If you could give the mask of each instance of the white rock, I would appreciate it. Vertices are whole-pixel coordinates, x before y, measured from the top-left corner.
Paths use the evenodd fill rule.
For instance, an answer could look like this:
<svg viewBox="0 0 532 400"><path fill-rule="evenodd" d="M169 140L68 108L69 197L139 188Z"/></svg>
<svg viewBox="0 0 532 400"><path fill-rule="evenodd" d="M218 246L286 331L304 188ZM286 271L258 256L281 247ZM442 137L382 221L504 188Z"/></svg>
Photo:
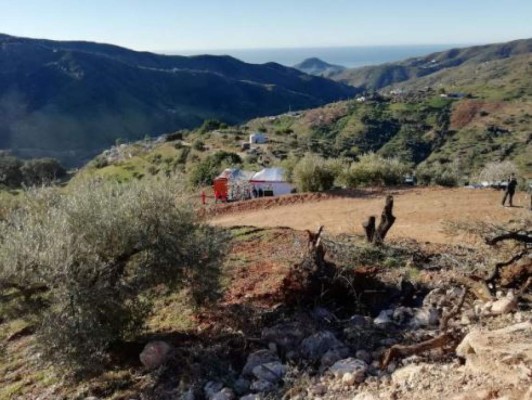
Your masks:
<svg viewBox="0 0 532 400"><path fill-rule="evenodd" d="M491 313L495 315L497 315L506 314L513 311L517 308L517 299L512 296L513 297L508 297L500 299L492 303L491 308Z"/></svg>
<svg viewBox="0 0 532 400"><path fill-rule="evenodd" d="M392 322L391 318L390 318L393 314L393 310L382 310L377 317L373 321L375 325L384 325Z"/></svg>
<svg viewBox="0 0 532 400"><path fill-rule="evenodd" d="M416 326L421 326L421 327L438 325L439 321L439 316L438 312L436 308L423 308L415 310L414 316L411 321L409 325Z"/></svg>
<svg viewBox="0 0 532 400"><path fill-rule="evenodd" d="M362 393L358 393L353 399L354 400L377 400L377 398L373 395L371 393L367 393L363 392Z"/></svg>
<svg viewBox="0 0 532 400"><path fill-rule="evenodd" d="M163 341L148 342L139 356L141 362L143 366L149 369L154 369L159 367L164 364L167 360L172 348L169 344Z"/></svg>
<svg viewBox="0 0 532 400"><path fill-rule="evenodd" d="M356 382L356 376L349 372L342 375L342 383L346 386L353 386Z"/></svg>
<svg viewBox="0 0 532 400"><path fill-rule="evenodd" d="M368 366L364 361L353 358L349 358L342 360L338 361L328 369L332 374L337 377L341 377L347 373L351 373L354 377L356 382L359 383L363 381L368 368Z"/></svg>
<svg viewBox="0 0 532 400"><path fill-rule="evenodd" d="M396 370L392 375L392 382L401 386L413 386L415 379L426 369L424 364L417 365L411 364Z"/></svg>

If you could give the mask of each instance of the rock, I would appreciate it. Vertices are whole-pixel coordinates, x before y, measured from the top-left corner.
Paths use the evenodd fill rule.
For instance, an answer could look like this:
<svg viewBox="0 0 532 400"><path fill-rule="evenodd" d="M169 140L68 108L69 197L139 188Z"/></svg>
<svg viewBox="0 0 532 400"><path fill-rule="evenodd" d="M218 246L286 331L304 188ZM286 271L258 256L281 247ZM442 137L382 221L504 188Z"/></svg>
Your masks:
<svg viewBox="0 0 532 400"><path fill-rule="evenodd" d="M364 361L353 358L347 358L339 361L329 368L329 372L338 377L342 376L347 373L351 373L354 377L356 382L359 383L363 381L367 370L368 366Z"/></svg>
<svg viewBox="0 0 532 400"><path fill-rule="evenodd" d="M420 327L433 326L438 325L439 321L439 314L436 308L424 308L418 309L414 311L414 316L410 322L410 325L416 327Z"/></svg>
<svg viewBox="0 0 532 400"><path fill-rule="evenodd" d="M256 394L249 394L247 395L242 397L241 396L239 400L261 400L261 399L260 395Z"/></svg>
<svg viewBox="0 0 532 400"><path fill-rule="evenodd" d="M253 370L253 374L257 379L270 382L274 384L278 382L282 379L286 372L286 367L278 361L267 363L256 366Z"/></svg>
<svg viewBox="0 0 532 400"><path fill-rule="evenodd" d="M223 383L214 381L208 381L204 386L203 388L204 392L206 398L210 400L219 392L223 389Z"/></svg>
<svg viewBox="0 0 532 400"><path fill-rule="evenodd" d="M263 364L267 364L267 363L280 361L279 357L274 353L269 350L259 350L250 354L248 357L245 365L242 372L243 376L253 376L253 369L258 366Z"/></svg>
<svg viewBox="0 0 532 400"><path fill-rule="evenodd" d="M237 394L242 395L248 392L250 387L251 383L250 381L242 377L239 377L234 383L233 388Z"/></svg>
<svg viewBox="0 0 532 400"><path fill-rule="evenodd" d="M182 400L195 400L194 390L192 388L185 392L182 398Z"/></svg>
<svg viewBox="0 0 532 400"><path fill-rule="evenodd" d="M264 393L273 391L276 389L276 385L268 381L260 380L255 380L251 385L250 389L254 392Z"/></svg>
<svg viewBox="0 0 532 400"><path fill-rule="evenodd" d="M209 399L211 400L231 400L235 399L235 396L232 390L228 388L224 388L220 391L214 394L214 396Z"/></svg>
<svg viewBox="0 0 532 400"><path fill-rule="evenodd" d="M436 288L431 291L427 294L423 300L423 308L438 307L443 305L442 303L444 302L446 297L446 293L444 289L442 288Z"/></svg>
<svg viewBox="0 0 532 400"><path fill-rule="evenodd" d="M362 393L358 393L353 399L354 400L377 400L377 398L373 395L369 393L363 392Z"/></svg>
<svg viewBox="0 0 532 400"><path fill-rule="evenodd" d="M342 377L342 383L346 386L353 386L356 382L355 374L354 376L352 373L348 372L349 373L345 373Z"/></svg>
<svg viewBox="0 0 532 400"><path fill-rule="evenodd" d="M489 400L494 398L493 395L494 395L493 390L487 389L478 389L478 390L466 392L452 397L451 400Z"/></svg>
<svg viewBox="0 0 532 400"><path fill-rule="evenodd" d="M300 346L301 353L305 358L313 361L317 361L321 359L325 353L326 353L330 350L341 348L343 348L346 346L340 341L339 341L333 333L329 331L322 331L315 334L304 339Z"/></svg>
<svg viewBox="0 0 532 400"><path fill-rule="evenodd" d="M320 366L322 370L326 369L338 361L345 358L349 355L349 349L345 347L341 347L339 348L332 349L328 351L321 357L320 362Z"/></svg>
<svg viewBox="0 0 532 400"><path fill-rule="evenodd" d="M371 325L371 319L362 315L354 314L356 315L351 316L348 322L350 326L363 328L367 327Z"/></svg>
<svg viewBox="0 0 532 400"><path fill-rule="evenodd" d="M263 341L274 343L281 348L286 351L294 350L309 333L307 329L300 323L296 322L289 322L276 325L262 330L261 337Z"/></svg>
<svg viewBox="0 0 532 400"><path fill-rule="evenodd" d="M492 303L491 308L491 314L496 315L500 315L509 313L517 309L517 299L512 295L510 295L505 298L503 298Z"/></svg>
<svg viewBox="0 0 532 400"><path fill-rule="evenodd" d="M311 312L312 317L319 322L322 322L331 323L338 320L336 316L331 312L328 310L322 307L316 306Z"/></svg>
<svg viewBox="0 0 532 400"><path fill-rule="evenodd" d="M474 374L484 374L490 376L498 382L516 385L523 382L527 382L532 371L530 367L532 363L532 323L528 321L492 331L473 330L465 337L456 349L456 354L466 359L466 368Z"/></svg>
<svg viewBox="0 0 532 400"><path fill-rule="evenodd" d="M407 307L399 307L394 310L393 311L392 317L393 321L399 324L403 324L407 322L412 318L413 314L413 312L411 308Z"/></svg>
<svg viewBox="0 0 532 400"><path fill-rule="evenodd" d="M361 360L365 362L367 364L371 364L372 360L371 354L365 350L358 350L355 355L356 358Z"/></svg>
<svg viewBox="0 0 532 400"><path fill-rule="evenodd" d="M391 316L393 315L393 310L382 310L379 314L373 321L374 325L380 326L388 324L392 322Z"/></svg>
<svg viewBox="0 0 532 400"><path fill-rule="evenodd" d="M396 370L391 376L393 383L403 387L407 387L408 388L413 387L416 379L421 373L425 371L426 367L425 364L421 364L417 365L411 364Z"/></svg>
<svg viewBox="0 0 532 400"><path fill-rule="evenodd" d="M163 341L154 341L147 343L143 350L139 356L141 362L145 368L150 369L154 369L159 367L164 364L167 360L172 348L169 344Z"/></svg>

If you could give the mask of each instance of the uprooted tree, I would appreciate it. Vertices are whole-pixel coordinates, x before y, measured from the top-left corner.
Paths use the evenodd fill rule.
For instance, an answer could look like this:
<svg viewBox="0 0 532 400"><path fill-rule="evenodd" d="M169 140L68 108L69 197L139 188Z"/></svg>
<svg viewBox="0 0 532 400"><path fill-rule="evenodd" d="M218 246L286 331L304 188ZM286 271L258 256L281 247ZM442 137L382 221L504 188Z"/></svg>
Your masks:
<svg viewBox="0 0 532 400"><path fill-rule="evenodd" d="M83 371L100 369L105 363L112 345L138 333L150 309L150 289L165 284L170 290L186 287L197 301L204 301L217 292L218 275L225 239L220 231L202 223L191 208L186 205L180 181L166 179L122 184L94 182L82 183L67 195L53 189L29 190L20 204L0 222L0 291L15 297L19 292L21 301L32 299L42 293L42 307L38 310L36 323L38 342L44 356L66 370Z"/></svg>

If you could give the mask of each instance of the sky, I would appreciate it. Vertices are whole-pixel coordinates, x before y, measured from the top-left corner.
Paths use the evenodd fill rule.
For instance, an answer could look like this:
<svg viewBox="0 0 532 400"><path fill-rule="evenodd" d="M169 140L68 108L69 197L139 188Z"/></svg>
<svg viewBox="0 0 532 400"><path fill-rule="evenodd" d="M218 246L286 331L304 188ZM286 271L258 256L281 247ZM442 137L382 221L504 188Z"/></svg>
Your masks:
<svg viewBox="0 0 532 400"><path fill-rule="evenodd" d="M532 0L363 0L97 0L0 0L0 32L16 36L62 40L84 40L111 43L138 50L173 52L181 50L356 46L434 44L476 44L498 42L532 37Z"/></svg>

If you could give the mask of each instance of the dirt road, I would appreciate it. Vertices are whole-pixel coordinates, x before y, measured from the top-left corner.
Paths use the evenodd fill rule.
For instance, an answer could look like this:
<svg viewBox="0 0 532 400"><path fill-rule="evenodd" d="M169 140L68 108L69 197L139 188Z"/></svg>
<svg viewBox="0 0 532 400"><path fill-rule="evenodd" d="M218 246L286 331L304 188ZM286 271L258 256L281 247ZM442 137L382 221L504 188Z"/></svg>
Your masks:
<svg viewBox="0 0 532 400"><path fill-rule="evenodd" d="M458 188L454 189L434 188L415 188L402 190L392 190L395 200L394 213L398 219L390 232L389 238L407 237L422 241L441 243L457 243L465 239L458 237L450 237L443 232L444 222L456 220L480 220L498 222L504 222L525 211L521 206L526 203L524 194L518 193L514 199L515 208L505 208L501 206L502 192L489 189L474 189ZM296 229L314 229L319 225L324 224L327 231L334 233L364 233L361 224L370 215L380 215L384 201L384 194L376 196L339 197L290 205L281 205L262 210L259 203L251 210L224 214L211 219L212 223L223 226L250 225L265 227L287 226Z"/></svg>

